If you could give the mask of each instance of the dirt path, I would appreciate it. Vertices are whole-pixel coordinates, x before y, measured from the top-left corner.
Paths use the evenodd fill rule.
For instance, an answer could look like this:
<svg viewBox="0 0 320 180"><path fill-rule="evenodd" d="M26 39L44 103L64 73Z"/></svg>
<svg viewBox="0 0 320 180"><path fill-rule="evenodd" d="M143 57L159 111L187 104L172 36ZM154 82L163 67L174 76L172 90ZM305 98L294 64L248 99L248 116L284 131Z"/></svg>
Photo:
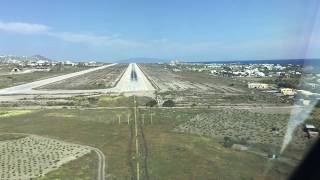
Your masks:
<svg viewBox="0 0 320 180"><path fill-rule="evenodd" d="M98 170L98 174L97 179L100 180L104 180L106 179L105 176L105 172L106 166L105 162L106 162L105 158L106 160L105 156L102 151L96 148L92 147L90 148L95 151L97 153L99 160L98 165L99 163ZM88 147L90 147L89 145Z"/></svg>
<svg viewBox="0 0 320 180"><path fill-rule="evenodd" d="M141 121L138 122L141 136L141 143L142 147L141 150L141 154L143 161L142 167L143 167L145 178L147 180L149 180L148 163L148 148L147 143L144 132L144 126Z"/></svg>
<svg viewBox="0 0 320 180"><path fill-rule="evenodd" d="M134 124L130 123L128 129L129 127L129 131L128 136L129 136L128 145L128 163L130 168L131 180L134 180L135 178L134 161L132 154L133 154L132 151L132 147L134 138L133 125Z"/></svg>
<svg viewBox="0 0 320 180"><path fill-rule="evenodd" d="M137 120L138 122L137 115L137 104L135 96L134 97L134 121L135 137L135 147L136 153L135 157L136 163L136 179L139 180L140 180L140 157L139 144L138 127Z"/></svg>

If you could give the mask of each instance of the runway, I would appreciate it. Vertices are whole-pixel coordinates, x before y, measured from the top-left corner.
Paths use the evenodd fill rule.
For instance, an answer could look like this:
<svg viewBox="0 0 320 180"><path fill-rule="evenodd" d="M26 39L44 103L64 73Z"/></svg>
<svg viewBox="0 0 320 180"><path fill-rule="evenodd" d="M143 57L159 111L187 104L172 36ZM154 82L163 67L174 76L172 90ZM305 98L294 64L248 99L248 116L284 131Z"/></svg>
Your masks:
<svg viewBox="0 0 320 180"><path fill-rule="evenodd" d="M145 75L137 65L136 63L130 63L128 67L115 87L106 89L81 90L35 90L35 88L66 79L84 74L98 70L111 67L116 64L112 64L82 71L68 74L46 79L20 85L3 89L0 89L0 95L28 94L71 94L94 93L126 93L135 92L139 93L144 92L151 92L155 90L155 89L149 81ZM132 78L132 73L135 74L135 78Z"/></svg>
<svg viewBox="0 0 320 180"><path fill-rule="evenodd" d="M118 83L114 89L114 91L123 92L127 92L146 91L151 91L155 90L154 88L145 75L137 65L136 63L130 63L127 69ZM132 74L136 73L135 74L136 77L132 77Z"/></svg>

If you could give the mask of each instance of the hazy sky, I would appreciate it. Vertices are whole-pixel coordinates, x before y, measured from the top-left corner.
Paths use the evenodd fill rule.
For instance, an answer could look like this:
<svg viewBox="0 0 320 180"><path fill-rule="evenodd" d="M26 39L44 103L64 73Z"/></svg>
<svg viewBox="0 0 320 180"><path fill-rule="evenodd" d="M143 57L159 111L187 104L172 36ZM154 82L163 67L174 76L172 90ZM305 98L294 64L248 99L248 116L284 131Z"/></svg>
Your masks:
<svg viewBox="0 0 320 180"><path fill-rule="evenodd" d="M320 25L317 0L196 0L116 0L112 1L106 0L33 0L24 1L18 0L2 0L0 7L0 54L30 55L39 54L56 59L86 60L91 59L112 61L136 57L149 57L169 59L176 58L195 61L200 60L224 60L257 59L298 58L320 58Z"/></svg>

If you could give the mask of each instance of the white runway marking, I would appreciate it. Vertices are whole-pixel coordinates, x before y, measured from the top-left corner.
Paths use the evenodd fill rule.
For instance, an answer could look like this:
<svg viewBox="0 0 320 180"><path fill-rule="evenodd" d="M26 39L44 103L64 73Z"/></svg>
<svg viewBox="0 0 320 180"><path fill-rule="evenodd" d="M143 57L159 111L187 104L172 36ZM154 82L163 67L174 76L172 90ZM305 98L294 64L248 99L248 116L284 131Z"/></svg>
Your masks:
<svg viewBox="0 0 320 180"><path fill-rule="evenodd" d="M114 89L115 91L124 92L146 91L150 91L155 90L154 88L144 74L140 69L135 63L130 63L127 69L120 80L117 85ZM132 72L135 72L136 74L136 79L132 78Z"/></svg>

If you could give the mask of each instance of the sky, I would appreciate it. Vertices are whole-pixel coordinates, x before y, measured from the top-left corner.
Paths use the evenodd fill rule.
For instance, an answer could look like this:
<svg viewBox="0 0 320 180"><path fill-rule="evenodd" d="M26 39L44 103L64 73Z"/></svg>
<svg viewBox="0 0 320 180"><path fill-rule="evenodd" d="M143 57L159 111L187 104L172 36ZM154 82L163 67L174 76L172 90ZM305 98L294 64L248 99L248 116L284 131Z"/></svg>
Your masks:
<svg viewBox="0 0 320 180"><path fill-rule="evenodd" d="M36 54L40 54L53 59L60 60L64 59L82 61L88 60L111 61L141 57L156 58L168 60L175 59L186 61L240 60L263 59L281 59L320 58L320 17L318 0L167 0L48 0L2 0L0 8L0 54L25 55L30 56Z"/></svg>

